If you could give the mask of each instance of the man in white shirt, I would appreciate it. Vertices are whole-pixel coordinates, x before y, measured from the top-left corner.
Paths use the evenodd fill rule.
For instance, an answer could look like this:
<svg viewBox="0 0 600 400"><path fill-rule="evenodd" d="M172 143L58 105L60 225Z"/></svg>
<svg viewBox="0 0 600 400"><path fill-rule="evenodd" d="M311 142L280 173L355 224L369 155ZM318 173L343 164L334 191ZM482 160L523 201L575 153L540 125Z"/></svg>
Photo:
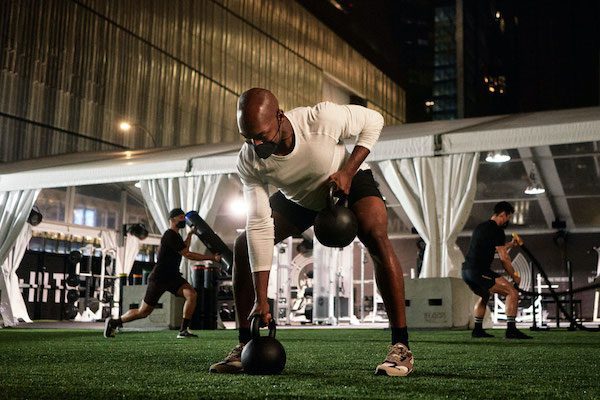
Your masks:
<svg viewBox="0 0 600 400"><path fill-rule="evenodd" d="M341 105L325 102L312 107L301 107L285 113L280 109L277 98L267 89L253 88L240 95L237 107L237 119L240 133L246 140L238 156L238 171L244 187L244 195L248 208L246 231L237 238L234 247L233 283L240 342L224 360L211 366L209 371L219 373L232 373L243 372L240 357L243 347L250 339L249 317L259 314L266 325L272 318L267 301L267 286L274 245L294 234L299 234L312 226L317 212L326 207L328 184L334 183L340 191L348 196L348 206L356 215L359 228L358 237L368 249L374 262L377 282L386 307L392 332L392 342L386 360L376 368L376 373L394 376L407 376L412 370L413 358L408 346L408 335L406 326L403 272L387 235L387 212L384 202L371 173L364 161L378 138L384 123L383 118L378 112L356 105ZM343 139L357 139L352 154L347 152ZM268 185L274 186L280 190L269 198Z"/></svg>

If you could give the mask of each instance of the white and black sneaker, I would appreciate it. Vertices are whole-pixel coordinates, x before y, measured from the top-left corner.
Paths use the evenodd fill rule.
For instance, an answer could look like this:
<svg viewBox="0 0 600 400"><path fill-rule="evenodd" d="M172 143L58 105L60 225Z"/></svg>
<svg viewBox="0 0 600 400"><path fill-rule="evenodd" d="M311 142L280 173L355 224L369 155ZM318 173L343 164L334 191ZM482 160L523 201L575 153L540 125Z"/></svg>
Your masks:
<svg viewBox="0 0 600 400"><path fill-rule="evenodd" d="M116 331L118 327L118 323L110 317L109 317L105 319L104 337L106 338L110 338L115 337Z"/></svg>
<svg viewBox="0 0 600 400"><path fill-rule="evenodd" d="M412 353L404 344L397 343L389 347L389 352L383 363L377 366L375 373L378 375L399 376L406 376L412 372L413 370L414 361Z"/></svg>
<svg viewBox="0 0 600 400"><path fill-rule="evenodd" d="M217 373L234 374L243 372L243 367L241 361L241 355L244 345L245 344L241 343L234 347L223 361L214 364L210 366L209 371L211 373Z"/></svg>
<svg viewBox="0 0 600 400"><path fill-rule="evenodd" d="M187 329L184 330L179 332L179 333L177 336L178 339L183 339L198 338L198 335L195 334L190 331L188 327Z"/></svg>

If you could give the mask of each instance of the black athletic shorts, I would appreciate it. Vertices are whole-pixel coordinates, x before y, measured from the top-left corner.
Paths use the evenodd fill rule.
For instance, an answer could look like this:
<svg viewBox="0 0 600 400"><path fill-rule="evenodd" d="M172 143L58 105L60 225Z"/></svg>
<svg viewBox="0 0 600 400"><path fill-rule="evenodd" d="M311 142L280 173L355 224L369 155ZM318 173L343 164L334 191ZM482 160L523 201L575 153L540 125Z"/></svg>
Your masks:
<svg viewBox="0 0 600 400"><path fill-rule="evenodd" d="M479 296L483 298L489 298L490 294L489 290L495 283L495 279L500 276L496 273L490 270L486 271L481 271L473 269L468 269L462 268L462 278L473 292Z"/></svg>
<svg viewBox="0 0 600 400"><path fill-rule="evenodd" d="M148 280L148 285L144 299L144 302L150 306L155 307L158 303L161 296L167 291L177 296L177 293L181 286L188 283L181 275L177 276L168 280L156 279L151 275Z"/></svg>
<svg viewBox="0 0 600 400"><path fill-rule="evenodd" d="M276 211L281 214L301 232L303 232L314 224L314 220L318 212L313 210L308 209L288 199L279 191L278 191L270 197L270 205L273 211ZM378 184L374 179L371 169L367 170L359 170L353 178L348 198L348 207L351 207L359 200L366 197L373 196L383 198L378 188Z"/></svg>

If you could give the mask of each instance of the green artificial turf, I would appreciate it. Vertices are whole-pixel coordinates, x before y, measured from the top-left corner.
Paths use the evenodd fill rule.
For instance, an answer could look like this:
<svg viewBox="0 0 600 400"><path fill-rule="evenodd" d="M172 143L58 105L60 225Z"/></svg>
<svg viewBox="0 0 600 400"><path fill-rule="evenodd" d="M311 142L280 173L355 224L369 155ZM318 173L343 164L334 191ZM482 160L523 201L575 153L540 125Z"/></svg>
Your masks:
<svg viewBox="0 0 600 400"><path fill-rule="evenodd" d="M29 399L58 398L92 399L152 398L175 399L299 398L410 399L455 398L474 399L515 399L526 398L549 399L600 399L600 333L556 331L533 333L534 339L527 341L508 341L502 338L503 331L492 331L498 338L473 340L467 331L411 331L411 347L415 355L415 370L408 378L393 378L373 375L375 366L384 359L390 333L383 330L309 329L279 330L278 336L286 348L288 360L284 374L279 376L218 375L208 373L208 365L223 358L236 341L236 331L201 331L199 340L176 340L174 331L140 332L122 332L113 339L104 339L100 331L20 329L0 329L0 399L25 398Z"/></svg>

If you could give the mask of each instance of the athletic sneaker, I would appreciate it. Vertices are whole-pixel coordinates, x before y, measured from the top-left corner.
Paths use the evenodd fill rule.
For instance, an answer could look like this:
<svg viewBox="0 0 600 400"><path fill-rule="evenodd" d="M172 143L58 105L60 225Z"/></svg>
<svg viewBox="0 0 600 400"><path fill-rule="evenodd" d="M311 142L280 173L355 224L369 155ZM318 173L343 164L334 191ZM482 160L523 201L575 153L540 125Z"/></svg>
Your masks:
<svg viewBox="0 0 600 400"><path fill-rule="evenodd" d="M512 329L508 330L507 328L505 335L505 339L532 339L534 338L530 336L517 329Z"/></svg>
<svg viewBox="0 0 600 400"><path fill-rule="evenodd" d="M389 347L389 352L383 363L377 366L375 373L378 375L399 376L406 376L412 372L413 370L414 361L412 353L404 344L397 343Z"/></svg>
<svg viewBox="0 0 600 400"><path fill-rule="evenodd" d="M243 367L241 361L241 354L244 346L245 345L241 343L234 347L231 351L226 358L222 361L214 364L210 366L209 371L211 373L219 373L232 374L239 373L243 372Z"/></svg>
<svg viewBox="0 0 600 400"><path fill-rule="evenodd" d="M495 337L495 336L488 333L485 330L481 329L474 329L471 334L472 338L491 338Z"/></svg>
<svg viewBox="0 0 600 400"><path fill-rule="evenodd" d="M190 331L188 327L187 329L184 330L179 332L179 333L177 336L178 339L185 339L194 338L198 338L198 335L195 334Z"/></svg>
<svg viewBox="0 0 600 400"><path fill-rule="evenodd" d="M107 317L105 321L104 337L107 338L115 337L116 330L119 324L110 317Z"/></svg>

